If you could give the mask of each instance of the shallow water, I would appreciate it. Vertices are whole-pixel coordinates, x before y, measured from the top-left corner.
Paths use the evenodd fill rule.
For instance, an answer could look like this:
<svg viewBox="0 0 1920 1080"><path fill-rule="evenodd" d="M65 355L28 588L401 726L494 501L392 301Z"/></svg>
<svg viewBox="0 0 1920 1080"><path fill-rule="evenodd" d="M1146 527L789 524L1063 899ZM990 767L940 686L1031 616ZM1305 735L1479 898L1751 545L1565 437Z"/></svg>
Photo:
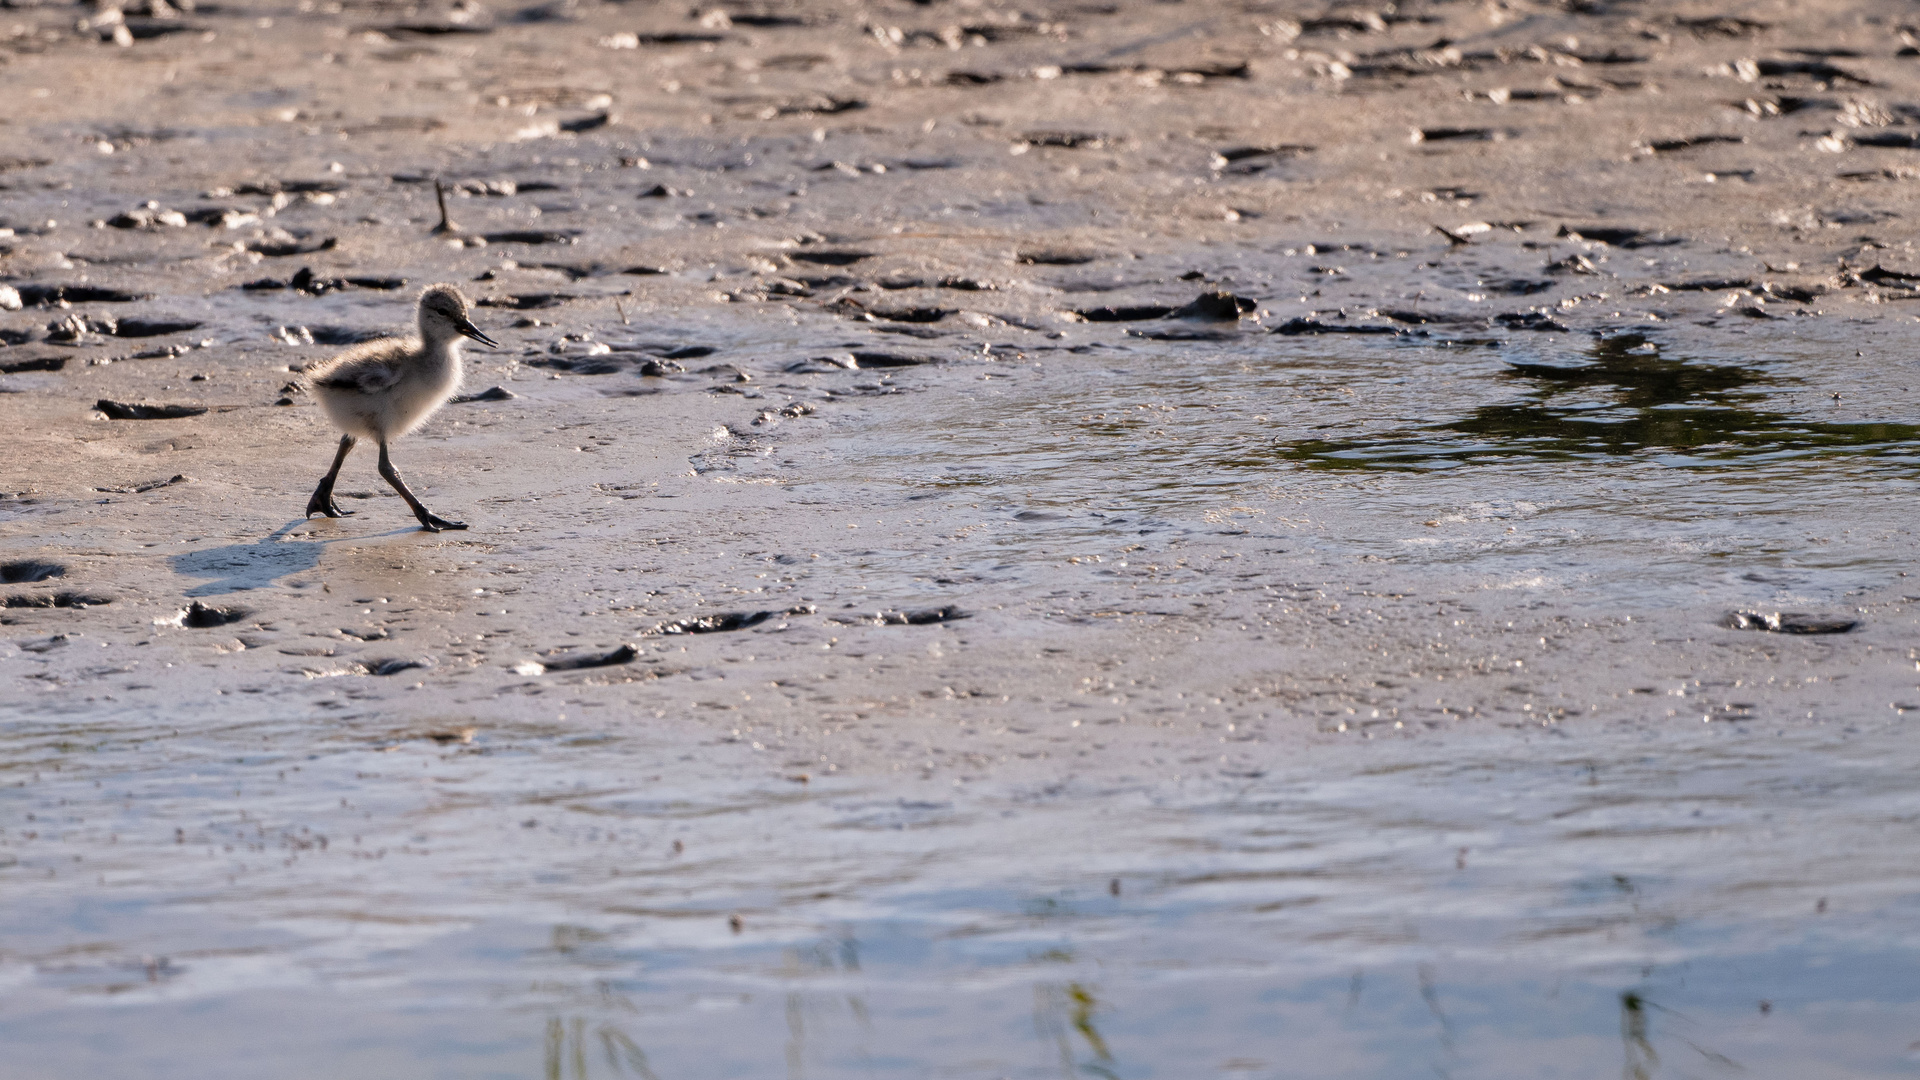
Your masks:
<svg viewBox="0 0 1920 1080"><path fill-rule="evenodd" d="M35 815L14 850L0 966L10 1076L82 1076L129 1068L154 1076L1092 1076L1295 1075L1462 1075L1906 1075L1920 984L1914 977L1914 858L1902 836L1914 753L1903 727L1641 733L1324 747L1261 774L980 789L934 781L834 781L775 786L686 773L680 752L633 734L489 730L445 745L337 727L315 748L291 730L181 730L105 720L9 734L11 798Z"/></svg>
<svg viewBox="0 0 1920 1080"><path fill-rule="evenodd" d="M6 559L62 572L7 581L0 649L0 1077L1407 1077L1904 1076L1915 1072L1914 661L1911 510L1920 422L1904 149L1896 100L1915 98L1895 4L1779 5L1750 20L1440 3L1350 22L1315 5L1096 4L1003 19L964 5L788 4L809 25L712 27L692 8L551 4L443 34L358 8L233 0L111 46L62 6L12 5L5 175L4 276L27 300L0 318ZM504 350L478 355L472 381L516 396L451 408L402 447L408 477L472 531L423 537L357 458L342 486L361 517L294 522L333 438L283 384L340 340L404 325L414 288L460 280ZM1257 301L1265 325L1073 321L1094 306L1174 308L1217 286ZM175 336L53 340L50 322L107 315L202 322ZM1728 626L1733 611L1806 611L1857 630L1799 637ZM246 290L303 271L407 282L404 288ZM206 409L194 420L95 420L101 398ZM460 186L452 215L487 247L437 234L430 173ZM197 214L191 226L106 227L148 203ZM638 375L652 346L709 350L680 373ZM33 297L86 284L140 295L44 309ZM929 359L849 370L814 360L852 349ZM601 345L626 354L601 375L555 363ZM1792 46L1829 51L1837 76L1766 56ZM908 625L874 610L964 615ZM58 591L112 603L43 608Z"/></svg>
<svg viewBox="0 0 1920 1080"><path fill-rule="evenodd" d="M1899 719L1643 727L1269 746L1246 768L1197 745L1136 771L1028 782L953 777L769 780L743 737L690 748L630 717L574 723L382 726L372 714L227 724L187 712L111 712L91 707L82 719L9 721L0 774L16 812L0 968L10 1075L246 1076L1287 1076L1404 1076L1907 1075L1915 1007L1914 870L1903 836L1915 753ZM725 467L838 498L861 489L928 515L985 502L1009 523L968 543L964 560L1014 582L1043 581L1064 551L1102 552L1121 568L1133 543L1278 541L1312 566L1376 554L1418 574L1555 589L1570 604L1656 611L1700 597L1831 603L1904 560L1886 547L1913 442L1902 417L1809 451L1805 433L1865 430L1808 417L1824 405L1803 361L1836 343L1779 337L1734 362L1700 341L1662 346L1657 382L1657 401L1617 372L1646 354L1576 340L1550 354L1448 349L1421 343L1281 342L1263 335L1176 361L1157 346L921 369L887 378L903 394L840 416L812 459L742 454ZM1599 352L1592 409L1634 413L1704 398L1740 423L1697 430L1762 432L1792 452L1679 436L1614 447L1512 363L1583 363ZM200 592L246 592L312 567L210 551L174 559ZM892 551L832 573L906 596L952 552ZM1522 416L1550 433L1470 432L1499 455L1460 451L1459 433L1486 415ZM1812 553L1800 539L1839 515L1851 530ZM1379 431L1334 447L1307 434L1330 424ZM1366 420L1337 421L1357 397Z"/></svg>
<svg viewBox="0 0 1920 1080"><path fill-rule="evenodd" d="M1016 563L1084 549L1111 559L1140 537L1234 535L1307 544L1331 561L1365 557L1465 574L1464 580L1538 582L1563 598L1625 610L1696 602L1833 603L1906 565L1904 498L1913 493L1920 453L1912 361L1893 361L1913 337L1902 328L1826 324L1745 336L1645 324L1600 333L1513 335L1496 349L1423 339L1281 338L1259 333L1179 350L1105 334L1081 355L1058 352L970 370L974 383L929 406L891 409L883 430L834 442L831 466L807 477L910 489L937 505L967 504L1012 511L1027 527L994 534L995 550Z"/></svg>

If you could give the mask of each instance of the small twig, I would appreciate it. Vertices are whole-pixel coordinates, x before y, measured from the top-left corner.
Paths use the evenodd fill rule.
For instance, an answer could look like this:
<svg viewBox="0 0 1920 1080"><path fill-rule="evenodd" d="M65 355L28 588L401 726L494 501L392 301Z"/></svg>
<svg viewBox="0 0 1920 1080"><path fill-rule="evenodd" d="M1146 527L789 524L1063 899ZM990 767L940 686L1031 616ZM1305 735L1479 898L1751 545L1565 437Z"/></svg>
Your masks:
<svg viewBox="0 0 1920 1080"><path fill-rule="evenodd" d="M457 233L461 231L460 226L451 220L446 203L444 186L437 177L434 181L436 197L440 213L440 222L432 230L432 234L439 235Z"/></svg>
<svg viewBox="0 0 1920 1080"><path fill-rule="evenodd" d="M618 314L619 314L623 325L630 325L629 320L625 313L620 299L615 299L614 303Z"/></svg>

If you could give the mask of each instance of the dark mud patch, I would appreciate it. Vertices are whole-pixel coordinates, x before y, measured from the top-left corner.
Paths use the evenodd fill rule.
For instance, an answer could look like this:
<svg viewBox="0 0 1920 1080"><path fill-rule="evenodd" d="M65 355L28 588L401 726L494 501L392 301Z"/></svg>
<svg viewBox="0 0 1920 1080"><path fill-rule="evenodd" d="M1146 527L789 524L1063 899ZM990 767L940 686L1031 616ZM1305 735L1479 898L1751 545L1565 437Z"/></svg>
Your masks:
<svg viewBox="0 0 1920 1080"><path fill-rule="evenodd" d="M1125 331L1128 336L1159 341L1184 342L1218 342L1234 340L1239 336L1229 331L1188 328L1150 329L1130 328Z"/></svg>
<svg viewBox="0 0 1920 1080"><path fill-rule="evenodd" d="M1089 322L1113 322L1143 321L1167 318L1177 309L1170 305L1137 305L1133 306L1105 306L1075 310L1074 314Z"/></svg>
<svg viewBox="0 0 1920 1080"><path fill-rule="evenodd" d="M117 319L116 336L128 338L154 337L187 332L197 329L203 325L201 321L185 320L155 319L135 317Z"/></svg>
<svg viewBox="0 0 1920 1080"><path fill-rule="evenodd" d="M1021 265L1048 265L1061 266L1082 265L1094 262L1103 257L1098 254L1080 251L1052 249L1035 250L1016 252L1013 261Z"/></svg>
<svg viewBox="0 0 1920 1080"><path fill-rule="evenodd" d="M314 344L333 346L353 345L378 340L390 336L385 330L327 325L322 326L289 328L294 335Z"/></svg>
<svg viewBox="0 0 1920 1080"><path fill-rule="evenodd" d="M1846 616L1788 612L1767 613L1748 611L1737 611L1729 614L1722 624L1730 629L1769 632L1799 635L1818 635L1846 633L1861 625L1861 620Z"/></svg>
<svg viewBox="0 0 1920 1080"><path fill-rule="evenodd" d="M1823 60L1760 59L1754 62L1761 77L1774 77L1801 76L1830 85L1842 83L1863 87L1875 85L1872 81Z"/></svg>
<svg viewBox="0 0 1920 1080"><path fill-rule="evenodd" d="M1463 326L1485 326L1487 321L1484 316L1472 314L1437 312L1428 312L1400 309L1379 309L1379 315L1397 322L1412 325Z"/></svg>
<svg viewBox="0 0 1920 1080"><path fill-rule="evenodd" d="M944 605L939 607L904 611L896 610L885 610L870 615L831 618L824 621L839 625L932 625L969 618L971 615L954 605Z"/></svg>
<svg viewBox="0 0 1920 1080"><path fill-rule="evenodd" d="M1522 278L1489 279L1483 287L1487 292L1513 296L1533 295L1553 289L1558 283L1550 279Z"/></svg>
<svg viewBox="0 0 1920 1080"><path fill-rule="evenodd" d="M205 414L209 409L203 406L181 405L153 405L117 402L107 399L99 399L94 408L113 420L152 420L185 418Z"/></svg>
<svg viewBox="0 0 1920 1080"><path fill-rule="evenodd" d="M846 266L873 257L873 252L843 251L798 251L789 253L787 257L792 261L827 266Z"/></svg>
<svg viewBox="0 0 1920 1080"><path fill-rule="evenodd" d="M14 286L26 306L53 307L66 303L127 303L152 299L152 295L99 286L75 284L21 284Z"/></svg>
<svg viewBox="0 0 1920 1080"><path fill-rule="evenodd" d="M613 122L613 114L604 111L559 123L559 130L574 133L580 133L604 127Z"/></svg>
<svg viewBox="0 0 1920 1080"><path fill-rule="evenodd" d="M1719 291L1748 290L1754 288L1756 283L1752 279L1742 278L1701 278L1662 283L1662 287L1670 291L1695 291L1700 292ZM1869 271L1860 275L1863 280L1868 280ZM1916 275L1915 280L1920 280L1920 275Z"/></svg>
<svg viewBox="0 0 1920 1080"><path fill-rule="evenodd" d="M1071 149L1103 149L1117 144L1120 140L1104 133L1072 131L1035 131L1023 134L1020 140L1029 146Z"/></svg>
<svg viewBox="0 0 1920 1080"><path fill-rule="evenodd" d="M489 244L505 244L546 245L550 244L569 245L576 244L580 235L579 230L510 230L483 234Z"/></svg>
<svg viewBox="0 0 1920 1080"><path fill-rule="evenodd" d="M337 238L329 237L317 240L294 238L270 238L249 242L246 246L248 250L267 257L286 257L309 254L332 250L338 245Z"/></svg>
<svg viewBox="0 0 1920 1080"><path fill-rule="evenodd" d="M535 356L522 361L529 366L581 375L605 375L631 370L643 376L661 376L684 373L685 369L678 361L711 355L719 350L709 346L677 346L658 344L623 347L607 352L578 356ZM728 369L738 374L737 369Z"/></svg>
<svg viewBox="0 0 1920 1080"><path fill-rule="evenodd" d="M491 402L504 401L514 399L518 396L500 386L494 386L478 393L454 396L449 403L458 404Z"/></svg>
<svg viewBox="0 0 1920 1080"><path fill-rule="evenodd" d="M46 337L49 342L69 344L76 344L88 341L92 335L132 338L154 337L191 331L203 325L200 321L135 317L118 318L104 315L86 315L75 313L48 324Z"/></svg>
<svg viewBox="0 0 1920 1080"><path fill-rule="evenodd" d="M938 322L955 313L955 309L924 307L902 309L872 309L867 313L875 318L902 323L931 323Z"/></svg>
<svg viewBox="0 0 1920 1080"><path fill-rule="evenodd" d="M481 298L474 303L481 307L495 307L516 310L531 310L561 306L567 302L582 298L576 294L551 292L487 297Z"/></svg>
<svg viewBox="0 0 1920 1080"><path fill-rule="evenodd" d="M6 597L2 606L9 608L83 608L106 605L113 602L113 597L70 591L48 594L16 594Z"/></svg>
<svg viewBox="0 0 1920 1080"><path fill-rule="evenodd" d="M1169 318L1221 321L1235 321L1255 310L1257 302L1222 291L1212 291L1201 295L1188 304L1177 306L1167 305L1106 306L1075 310L1074 314L1090 322L1148 321Z"/></svg>
<svg viewBox="0 0 1920 1080"><path fill-rule="evenodd" d="M38 560L15 560L0 564L0 584L29 584L63 576L67 569L60 564Z"/></svg>
<svg viewBox="0 0 1920 1080"><path fill-rule="evenodd" d="M1636 249L1677 245L1685 242L1683 238L1668 237L1646 230L1628 227L1592 226L1569 226L1563 225L1556 235L1560 238L1597 242L1624 249Z"/></svg>
<svg viewBox="0 0 1920 1080"><path fill-rule="evenodd" d="M377 660L371 660L359 666L369 675L385 677L395 675L408 670L432 668L435 662L427 658L388 658Z"/></svg>
<svg viewBox="0 0 1920 1080"><path fill-rule="evenodd" d="M935 358L876 351L856 350L849 354L859 368L898 368L918 366L933 363Z"/></svg>
<svg viewBox="0 0 1920 1080"><path fill-rule="evenodd" d="M635 645L624 644L615 649L604 653L554 656L545 658L533 664L546 672L570 671L622 665L632 662L639 654Z"/></svg>
<svg viewBox="0 0 1920 1080"><path fill-rule="evenodd" d="M171 477L123 487L94 487L95 492L115 494L135 494L144 493L179 484L190 482L190 478L184 474L177 474Z"/></svg>
<svg viewBox="0 0 1920 1080"><path fill-rule="evenodd" d="M1663 140L1654 140L1645 144L1649 151L1655 153L1671 153L1703 146L1721 144L1742 144L1747 141L1745 137L1719 134L1706 134L1697 136Z"/></svg>
<svg viewBox="0 0 1920 1080"><path fill-rule="evenodd" d="M1411 141L1417 144L1440 142L1479 142L1502 141L1510 137L1511 133L1503 129L1479 127L1434 127L1414 129Z"/></svg>
<svg viewBox="0 0 1920 1080"><path fill-rule="evenodd" d="M1271 329L1271 333L1290 336L1333 334L1362 335L1398 335L1406 332L1396 327L1373 324L1326 323L1316 319L1297 317Z"/></svg>
<svg viewBox="0 0 1920 1080"><path fill-rule="evenodd" d="M371 276L326 277L317 274L309 267L304 267L288 279L261 278L245 283L240 288L249 291L291 290L305 295L316 296L353 287L382 291L398 290L406 285L407 279L399 277Z"/></svg>
<svg viewBox="0 0 1920 1080"><path fill-rule="evenodd" d="M1281 145L1229 147L1216 152L1211 161L1211 166L1215 171L1230 175L1249 175L1264 171L1285 160L1303 157L1313 152L1314 148L1310 146L1290 144Z"/></svg>
<svg viewBox="0 0 1920 1080"><path fill-rule="evenodd" d="M69 358L62 356L47 356L14 361L0 362L0 374L15 374L31 372L55 372L63 370Z"/></svg>
<svg viewBox="0 0 1920 1080"><path fill-rule="evenodd" d="M748 612L735 612L660 622L641 632L644 636L717 633L744 629L759 625L772 618L812 614L814 609L809 605L780 611L764 610Z"/></svg>
<svg viewBox="0 0 1920 1080"><path fill-rule="evenodd" d="M184 627L200 629L224 626L244 620L252 614L250 609L235 606L231 607L214 606L195 600L177 616L177 623Z"/></svg>
<svg viewBox="0 0 1920 1080"><path fill-rule="evenodd" d="M1520 381L1528 388L1525 401L1480 407L1470 415L1438 425L1387 433L1364 440L1310 440L1283 444L1280 456L1320 468L1443 469L1474 461L1525 458L1560 461L1595 460L1660 451L1676 466L1698 466L1762 455L1773 458L1842 454L1910 458L1920 454L1920 426L1895 423L1825 423L1758 408L1767 396L1761 390L1777 380L1760 369L1741 365L1698 363L1670 358L1642 334L1631 333L1598 339L1588 351L1589 362L1580 364L1510 363L1501 377Z"/></svg>
<svg viewBox="0 0 1920 1080"><path fill-rule="evenodd" d="M586 376L613 374L643 366L654 358L640 354L622 353L607 353L592 356L578 357L552 356L528 358L524 361L528 366Z"/></svg>
<svg viewBox="0 0 1920 1080"><path fill-rule="evenodd" d="M1223 291L1216 290L1204 293L1187 304L1175 309L1171 314L1172 318L1212 321L1235 321L1252 313L1258 305L1254 300Z"/></svg>
<svg viewBox="0 0 1920 1080"><path fill-rule="evenodd" d="M1546 332L1570 332L1570 328L1547 315L1539 312L1500 313L1492 318L1499 325L1509 329Z"/></svg>
<svg viewBox="0 0 1920 1080"><path fill-rule="evenodd" d="M233 193L242 195L269 196L283 194L338 193L345 188L344 182L333 180L293 180L267 179L240 183L234 186Z"/></svg>
<svg viewBox="0 0 1920 1080"><path fill-rule="evenodd" d="M672 46L677 45L706 45L717 44L730 40L729 35L710 33L682 32L636 34L635 39L638 45Z"/></svg>

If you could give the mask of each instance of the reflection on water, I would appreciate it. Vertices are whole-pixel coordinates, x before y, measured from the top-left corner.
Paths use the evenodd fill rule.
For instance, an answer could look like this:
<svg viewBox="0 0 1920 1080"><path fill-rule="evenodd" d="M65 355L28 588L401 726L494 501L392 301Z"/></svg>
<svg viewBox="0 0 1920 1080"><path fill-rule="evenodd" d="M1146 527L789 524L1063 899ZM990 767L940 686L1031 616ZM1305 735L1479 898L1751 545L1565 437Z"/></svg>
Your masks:
<svg viewBox="0 0 1920 1080"><path fill-rule="evenodd" d="M643 1080L662 1080L651 1066L643 1049L619 1027L609 1022L594 1022L582 1017L552 1017L546 1024L543 1080L593 1080L600 1077L622 1078L633 1077Z"/></svg>
<svg viewBox="0 0 1920 1080"><path fill-rule="evenodd" d="M1566 344L1507 341L1500 352L1304 339L1246 341L1169 351L1164 344L1119 344L1030 366L996 365L925 373L949 384L916 412L847 416L818 464L771 457L752 467L810 498L840 498L850 482L912 517L951 526L964 545L869 550L851 568L876 595L1052 578L1063 553L1087 569L1087 585L1123 584L1170 546L1197 537L1245 536L1268 552L1345 564L1355 558L1445 569L1478 587L1572 590L1603 605L1712 602L1718 605L1830 603L1905 557L1879 539L1909 528L1899 496L1912 493L1920 449L1910 375L1884 358L1903 343L1862 341L1857 328L1822 324L1749 339L1666 324L1655 339L1637 332Z"/></svg>
<svg viewBox="0 0 1920 1080"><path fill-rule="evenodd" d="M1629 991L1622 994L1620 999L1622 1036L1624 1046L1625 1065L1623 1073L1626 1080L1650 1080L1659 1064L1659 1057L1649 1037L1647 1012L1648 1004L1637 992Z"/></svg>
<svg viewBox="0 0 1920 1080"><path fill-rule="evenodd" d="M1779 458L1835 452L1912 457L1920 445L1920 426L1894 423L1821 423L1760 407L1768 397L1758 389L1778 381L1759 367L1673 360L1642 333L1626 333L1596 339L1583 364L1510 363L1505 374L1530 386L1525 401L1477 407L1465 418L1357 439L1295 441L1284 445L1283 457L1317 467L1441 469L1476 460L1522 457L1544 460L1595 459L1647 451L1680 451L1667 463L1697 465L1763 456Z"/></svg>

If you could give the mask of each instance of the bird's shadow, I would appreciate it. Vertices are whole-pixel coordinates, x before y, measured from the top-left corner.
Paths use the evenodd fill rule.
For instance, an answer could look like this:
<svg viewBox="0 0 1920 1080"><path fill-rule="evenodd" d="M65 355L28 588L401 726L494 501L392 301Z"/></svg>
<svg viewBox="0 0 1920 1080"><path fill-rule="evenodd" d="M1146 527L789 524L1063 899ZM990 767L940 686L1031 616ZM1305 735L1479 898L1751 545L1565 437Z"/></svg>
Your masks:
<svg viewBox="0 0 1920 1080"><path fill-rule="evenodd" d="M365 540L417 531L405 528L370 536L343 536L326 539L288 540L289 534L309 519L303 518L288 523L257 541L183 553L170 558L173 571L184 576L216 579L186 590L186 597L214 596L267 587L282 577L315 569L327 545L348 540Z"/></svg>

